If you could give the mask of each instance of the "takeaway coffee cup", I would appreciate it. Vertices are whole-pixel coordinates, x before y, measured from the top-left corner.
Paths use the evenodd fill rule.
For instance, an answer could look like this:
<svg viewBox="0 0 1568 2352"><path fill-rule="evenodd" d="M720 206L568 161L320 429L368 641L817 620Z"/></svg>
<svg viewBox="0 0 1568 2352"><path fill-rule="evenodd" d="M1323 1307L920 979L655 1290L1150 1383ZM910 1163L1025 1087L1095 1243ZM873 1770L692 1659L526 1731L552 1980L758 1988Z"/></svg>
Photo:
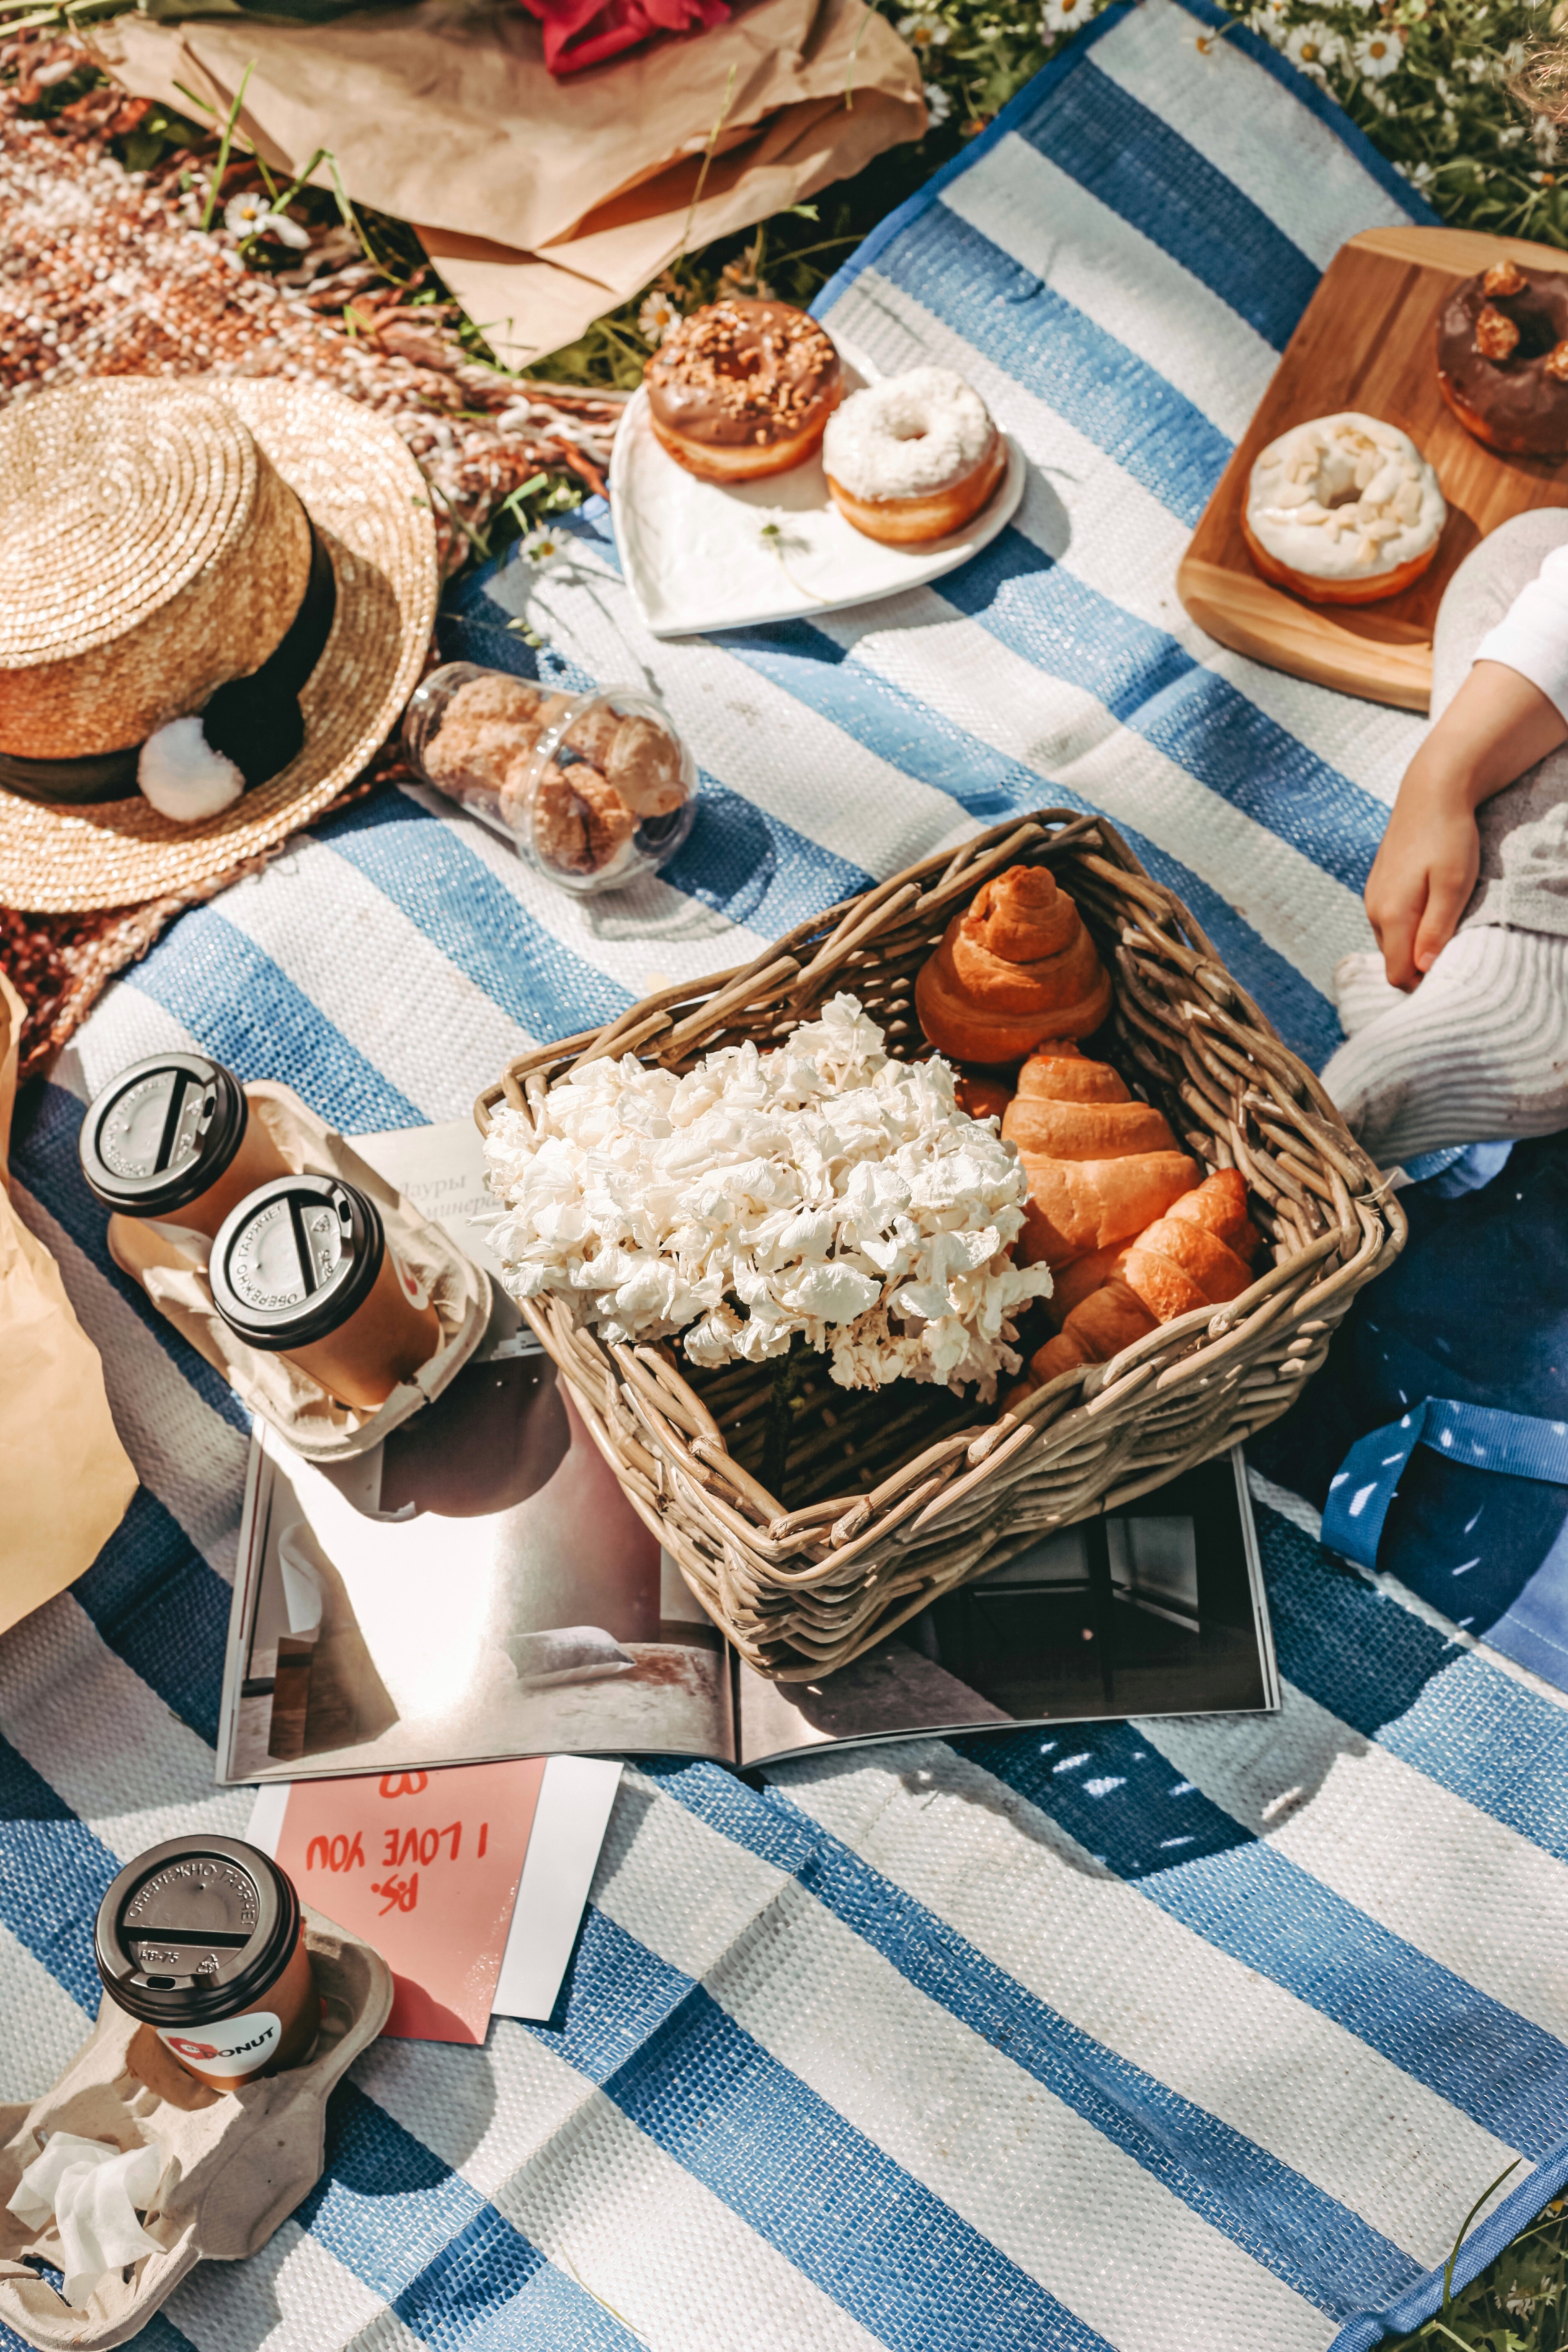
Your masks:
<svg viewBox="0 0 1568 2352"><path fill-rule="evenodd" d="M373 1411L435 1354L441 1339L439 1318L416 1283L398 1265L372 1200L336 1177L292 1173L260 1187L233 1211L216 1236L208 1270L213 1300L226 1325L252 1347L284 1355L351 1409Z"/></svg>
<svg viewBox="0 0 1568 2352"><path fill-rule="evenodd" d="M108 1207L131 1217L170 1222L213 1237L234 1208L261 1184L288 1173L288 1166L260 1118L252 1116L241 1083L220 1064L197 1054L168 1053L139 1061L121 1072L93 1099L79 1131L79 1148L84 1176L94 1195Z"/></svg>
<svg viewBox="0 0 1568 2352"><path fill-rule="evenodd" d="M190 1835L165 1842L142 1854L117 1875L100 1905L95 1931L95 1958L104 1990L123 2011L151 2026L184 2070L220 2092L297 2064L308 2055L320 2030L320 2004L303 1935L299 1898L290 1879L265 1853L240 1840Z"/></svg>

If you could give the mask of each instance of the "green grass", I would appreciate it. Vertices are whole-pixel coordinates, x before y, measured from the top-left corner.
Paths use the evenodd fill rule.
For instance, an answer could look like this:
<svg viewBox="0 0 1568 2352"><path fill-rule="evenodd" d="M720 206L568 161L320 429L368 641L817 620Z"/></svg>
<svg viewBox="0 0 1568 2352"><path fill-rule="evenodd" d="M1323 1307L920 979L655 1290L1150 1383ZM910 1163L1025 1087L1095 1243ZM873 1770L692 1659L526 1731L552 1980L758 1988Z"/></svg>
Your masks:
<svg viewBox="0 0 1568 2352"><path fill-rule="evenodd" d="M1559 2198L1468 2288L1447 2298L1439 2314L1411 2336L1400 2339L1391 2352L1441 2352L1456 2345L1464 2352L1568 2352L1568 2199Z"/></svg>

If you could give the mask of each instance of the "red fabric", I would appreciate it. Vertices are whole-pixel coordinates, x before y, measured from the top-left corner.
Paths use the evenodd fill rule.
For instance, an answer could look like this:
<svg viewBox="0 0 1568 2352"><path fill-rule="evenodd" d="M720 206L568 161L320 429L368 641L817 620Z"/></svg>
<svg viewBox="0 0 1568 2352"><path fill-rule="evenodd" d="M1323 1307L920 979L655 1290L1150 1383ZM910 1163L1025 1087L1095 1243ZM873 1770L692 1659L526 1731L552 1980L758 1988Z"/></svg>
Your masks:
<svg viewBox="0 0 1568 2352"><path fill-rule="evenodd" d="M655 35L708 29L727 20L731 12L726 0L522 0L522 4L542 25L545 62L552 74L561 77L609 60Z"/></svg>

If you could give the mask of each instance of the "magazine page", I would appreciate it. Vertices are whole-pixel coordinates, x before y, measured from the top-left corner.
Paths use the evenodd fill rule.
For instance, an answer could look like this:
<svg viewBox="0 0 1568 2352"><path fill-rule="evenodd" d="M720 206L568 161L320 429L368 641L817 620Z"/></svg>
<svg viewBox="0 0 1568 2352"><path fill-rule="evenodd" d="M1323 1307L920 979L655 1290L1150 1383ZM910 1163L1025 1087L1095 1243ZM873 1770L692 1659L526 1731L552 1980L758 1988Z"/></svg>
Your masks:
<svg viewBox="0 0 1568 2352"><path fill-rule="evenodd" d="M241 1539L219 1740L222 1779L283 1780L559 1752L669 1753L733 1759L731 1678L727 1646L672 1573L579 1419L548 1358L534 1349L469 1363L441 1395L370 1453L328 1469L300 1461L269 1431L258 1439Z"/></svg>
<svg viewBox="0 0 1568 2352"><path fill-rule="evenodd" d="M1278 1685L1241 1454L1237 1448L1108 1517L1092 1518L1024 1543L1000 1565L931 1605L871 1652L816 1683L771 1683L742 1664L736 1672L741 1763L744 1768L822 1746L1036 1723L1262 1709L1278 1706Z"/></svg>

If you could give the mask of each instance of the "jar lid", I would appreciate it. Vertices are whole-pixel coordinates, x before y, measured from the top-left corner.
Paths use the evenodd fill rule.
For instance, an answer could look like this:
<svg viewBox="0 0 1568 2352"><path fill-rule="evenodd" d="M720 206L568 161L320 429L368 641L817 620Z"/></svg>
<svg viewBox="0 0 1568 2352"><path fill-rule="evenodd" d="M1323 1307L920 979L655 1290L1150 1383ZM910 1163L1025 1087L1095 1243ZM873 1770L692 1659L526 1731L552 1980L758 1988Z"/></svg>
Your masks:
<svg viewBox="0 0 1568 2352"><path fill-rule="evenodd" d="M198 1054L169 1053L141 1060L121 1073L92 1100L79 1131L79 1151L89 1188L103 1204L131 1215L153 1218L174 1215L216 1183L234 1160L246 1134L249 1109L240 1082L221 1065Z"/></svg>
<svg viewBox="0 0 1568 2352"><path fill-rule="evenodd" d="M244 2013L266 1995L286 1966L298 1940L300 1914L293 1882L262 1851L237 1840L195 1834L164 1842L139 1856L119 1874L101 1900L95 1927L95 1957L101 1982L121 2009L144 2021L165 2027L214 2022Z"/></svg>
<svg viewBox="0 0 1568 2352"><path fill-rule="evenodd" d="M338 1179L306 1172L273 1180L249 1194L227 1217L216 1236L208 1270L214 1302L226 1323L253 1346L274 1352L321 1339L341 1327L370 1294L385 1252L384 1230L376 1207L363 1193Z"/></svg>

